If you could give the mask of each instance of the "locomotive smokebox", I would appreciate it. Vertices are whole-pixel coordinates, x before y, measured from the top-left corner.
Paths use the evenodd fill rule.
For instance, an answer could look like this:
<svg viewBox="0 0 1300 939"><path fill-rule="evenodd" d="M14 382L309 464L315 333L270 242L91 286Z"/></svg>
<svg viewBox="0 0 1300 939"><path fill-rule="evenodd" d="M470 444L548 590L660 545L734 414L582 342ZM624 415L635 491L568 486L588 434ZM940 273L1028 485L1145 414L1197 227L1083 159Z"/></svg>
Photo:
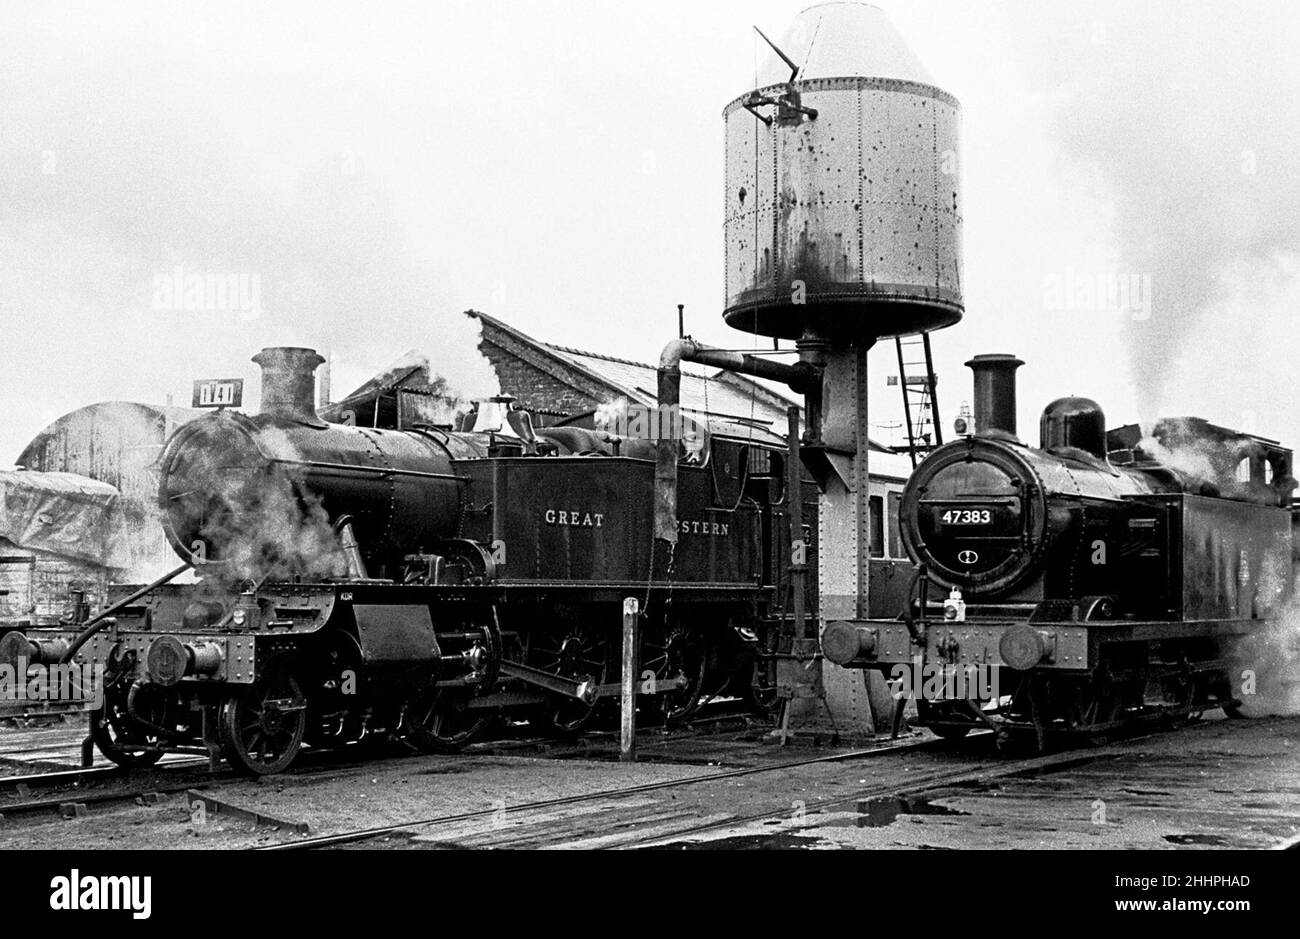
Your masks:
<svg viewBox="0 0 1300 939"><path fill-rule="evenodd" d="M395 564L412 549L420 551L454 534L460 524L464 479L453 470L457 459L483 456L476 444L434 431L395 431L325 423L313 409L314 370L324 361L313 349L265 348L252 359L263 368L262 411L253 417L224 409L185 425L169 438L159 459L159 495L165 534L180 557L195 564L227 563L249 576L272 567L279 576L342 576L345 560L353 570ZM363 565L346 555L359 552Z"/></svg>
<svg viewBox="0 0 1300 939"><path fill-rule="evenodd" d="M806 334L844 345L945 327L959 321L963 313L959 139L960 105L952 95L935 86L924 67L880 10L867 4L842 2L817 5L802 12L774 48L754 90L734 100L724 111L726 142L725 227L726 255L726 321L734 328L766 336L800 340Z"/></svg>
<svg viewBox="0 0 1300 939"><path fill-rule="evenodd" d="M314 349L292 347L275 347L264 349L251 359L262 368L261 414L321 427L326 425L318 417L314 406L315 392L315 369L325 361Z"/></svg>
<svg viewBox="0 0 1300 939"><path fill-rule="evenodd" d="M977 434L984 435L1016 437L1017 429L1016 370L1026 363L1012 355L1000 354L980 355L965 363L974 372L974 414Z"/></svg>

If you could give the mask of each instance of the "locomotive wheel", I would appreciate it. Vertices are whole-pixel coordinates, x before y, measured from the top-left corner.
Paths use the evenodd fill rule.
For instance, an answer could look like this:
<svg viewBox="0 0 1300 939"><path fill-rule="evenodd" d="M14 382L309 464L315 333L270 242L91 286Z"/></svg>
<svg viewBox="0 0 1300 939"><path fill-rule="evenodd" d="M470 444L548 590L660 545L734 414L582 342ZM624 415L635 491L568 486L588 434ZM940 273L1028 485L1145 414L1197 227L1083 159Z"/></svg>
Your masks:
<svg viewBox="0 0 1300 939"><path fill-rule="evenodd" d="M457 753L483 735L491 720L492 711L473 711L466 708L473 695L460 689L435 689L416 699L408 710L407 718L410 723L410 728L404 739L421 751L427 753Z"/></svg>
<svg viewBox="0 0 1300 939"><path fill-rule="evenodd" d="M132 721L126 709L124 696L117 694L109 694L103 707L90 713L90 735L95 745L104 756L116 765L126 768L143 768L156 764L164 754L159 750L133 752L126 748L132 744L156 745L160 739L155 735L150 735Z"/></svg>
<svg viewBox="0 0 1300 939"><path fill-rule="evenodd" d="M973 723L968 727L936 726L929 726L928 721L940 721L950 719L953 715L954 708L940 706L919 698L916 702L919 722L942 739L949 740L958 740L967 736L976 727Z"/></svg>
<svg viewBox="0 0 1300 939"><path fill-rule="evenodd" d="M643 640L640 668L643 674L651 671L657 684L684 679L684 687L645 696L646 708L665 725L680 723L692 715L700 703L707 662L706 647L703 634L690 626L676 624L664 631L650 630Z"/></svg>
<svg viewBox="0 0 1300 939"><path fill-rule="evenodd" d="M532 652L533 666L578 681L592 681L598 684L605 684L609 666L607 645L588 628L579 626L565 631L543 632L535 638ZM571 738L582 734L590 723L596 711L596 704L588 705L580 701L566 698L557 698L534 712L534 724L544 732L563 738Z"/></svg>
<svg viewBox="0 0 1300 939"><path fill-rule="evenodd" d="M238 771L254 775L267 775L280 772L287 768L299 752L306 729L306 700L296 679L284 669L272 669L256 684L247 690L230 696L221 706L218 722L218 734L223 753L228 763Z"/></svg>

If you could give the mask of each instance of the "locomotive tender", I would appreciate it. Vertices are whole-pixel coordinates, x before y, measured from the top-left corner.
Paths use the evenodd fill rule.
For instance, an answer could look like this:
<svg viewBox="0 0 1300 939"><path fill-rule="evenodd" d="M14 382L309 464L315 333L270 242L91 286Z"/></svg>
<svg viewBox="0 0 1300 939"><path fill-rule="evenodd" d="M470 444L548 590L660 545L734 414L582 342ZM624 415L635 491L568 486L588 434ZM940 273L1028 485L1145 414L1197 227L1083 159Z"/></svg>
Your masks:
<svg viewBox="0 0 1300 939"><path fill-rule="evenodd" d="M1191 419L1161 421L1147 437L1135 426L1107 432L1102 408L1086 398L1064 398L1049 405L1042 416L1040 447L1029 447L1015 436L1015 371L1023 362L998 354L974 358L976 432L933 452L905 487L901 515L901 538L918 569L917 595L897 621L828 623L821 642L827 658L846 667L878 670L897 680L924 669L941 676L917 702L922 722L944 736L959 737L978 727L991 727L1004 739L1017 732L1034 733L1040 748L1049 735L1073 732L1097 737L1132 719L1184 717L1211 708L1238 710L1232 653L1237 641L1266 626L1290 591L1292 572L1292 453L1274 442ZM951 592L949 603L928 602L929 584ZM951 680L981 671L980 681Z"/></svg>
<svg viewBox="0 0 1300 939"><path fill-rule="evenodd" d="M668 721L686 715L704 695L726 688L769 703L774 692L772 654L788 600L785 441L767 427L693 417L679 452L677 543L667 548L652 537L656 443L598 432L588 418L534 431L528 415L498 399L480 407L474 428L388 430L324 423L312 408L316 352L278 347L255 356L263 371L262 408L256 416L221 410L185 425L168 440L160 461L160 501L167 538L199 582L118 589L110 613L75 626L13 633L0 640L0 659L38 664L67 660L105 667L104 705L91 714L91 736L104 756L122 765L150 764L167 752L221 753L236 768L255 774L278 773L291 763L304 741L328 747L387 732L425 750L455 750L476 737L496 714L509 713L564 735L582 731L603 695L613 694L623 599L636 596L642 604L642 702Z"/></svg>

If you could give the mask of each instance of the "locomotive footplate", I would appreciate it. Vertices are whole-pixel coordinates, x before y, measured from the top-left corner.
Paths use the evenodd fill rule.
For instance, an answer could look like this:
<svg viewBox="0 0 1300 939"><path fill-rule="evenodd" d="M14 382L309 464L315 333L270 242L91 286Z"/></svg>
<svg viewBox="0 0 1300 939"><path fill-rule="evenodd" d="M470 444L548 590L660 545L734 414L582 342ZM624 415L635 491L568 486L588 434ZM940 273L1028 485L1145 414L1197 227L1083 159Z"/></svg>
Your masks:
<svg viewBox="0 0 1300 939"><path fill-rule="evenodd" d="M869 668L887 671L895 664L911 664L919 657L925 662L958 666L1005 667L1020 671L1087 673L1102 663L1102 647L1131 643L1174 642L1201 639L1223 640L1246 635L1259 628L1259 620L1210 620L1199 622L1143 621L1118 620L1086 622L973 617L961 622L940 621L910 625L894 620L837 621L828 624L822 635L822 648L828 660L847 668Z"/></svg>
<svg viewBox="0 0 1300 939"><path fill-rule="evenodd" d="M185 680L246 685L255 682L258 659L292 646L292 636L236 634L129 631L110 628L91 637L74 657L74 664L103 664L110 673L126 668L132 678L145 679L164 687L171 687ZM32 651L23 655L29 665L50 665L58 661L58 657L78 635L72 631L39 630L24 638L32 645ZM43 649L53 649L57 655L43 655Z"/></svg>
<svg viewBox="0 0 1300 939"><path fill-rule="evenodd" d="M1222 642L1258 627L1258 621L1222 620L1191 623L1139 621L1053 622L1034 615L1028 619L972 618L957 622L843 621L828 624L821 639L826 659L848 668L880 670L893 689L900 719L907 700L915 700L920 724L945 737L960 737L979 727L996 731L1000 745L1015 735L1035 736L1040 750L1051 735L1101 737L1128 725L1189 718L1206 710L1221 708L1230 715L1240 706L1229 679L1229 660L1222 655Z"/></svg>
<svg viewBox="0 0 1300 939"><path fill-rule="evenodd" d="M1030 669L1087 672L1096 659L1090 653L1090 627L1082 625L1032 624L1022 621L995 620L933 623L921 628L892 620L829 622L822 634L822 649L828 660L844 667L880 669L887 672L895 665L911 666L917 662L963 667Z"/></svg>

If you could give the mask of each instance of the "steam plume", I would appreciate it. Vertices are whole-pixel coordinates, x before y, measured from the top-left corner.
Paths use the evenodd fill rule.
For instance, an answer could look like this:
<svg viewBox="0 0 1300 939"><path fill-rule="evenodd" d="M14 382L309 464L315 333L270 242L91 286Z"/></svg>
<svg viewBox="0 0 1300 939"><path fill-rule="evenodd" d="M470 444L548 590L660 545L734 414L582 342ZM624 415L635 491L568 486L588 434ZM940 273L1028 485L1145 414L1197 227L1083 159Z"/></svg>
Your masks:
<svg viewBox="0 0 1300 939"><path fill-rule="evenodd" d="M1150 277L1153 299L1149 318L1129 321L1127 343L1132 378L1148 420L1168 411L1201 414L1231 426L1289 440L1300 439L1300 422L1279 388L1290 387L1297 343L1291 321L1300 292L1300 175L1293 171L1300 130L1287 109L1300 93L1300 68L1294 51L1300 32L1300 16L1286 3L1258 2L1233 5L1160 0L1136 4L1105 1L1093 4L1020 4L1017 8L1040 35L1058 37L1045 47L1037 69L1052 86L1057 116L1053 130L1068 172L1099 178L1113 205L1113 234L1123 273Z"/></svg>

